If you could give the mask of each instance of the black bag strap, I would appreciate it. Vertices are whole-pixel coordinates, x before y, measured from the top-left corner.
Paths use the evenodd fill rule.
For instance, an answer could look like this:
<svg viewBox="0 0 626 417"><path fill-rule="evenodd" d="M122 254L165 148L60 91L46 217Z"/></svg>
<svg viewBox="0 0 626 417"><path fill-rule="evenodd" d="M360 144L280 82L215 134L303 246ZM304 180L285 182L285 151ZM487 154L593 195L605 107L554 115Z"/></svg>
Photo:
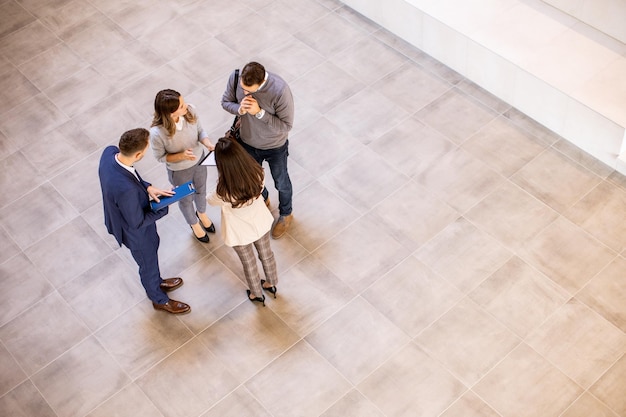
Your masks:
<svg viewBox="0 0 626 417"><path fill-rule="evenodd" d="M235 100L237 100L236 95L237 88L239 77L239 69L236 69L235 72L234 84L233 88L234 90Z"/></svg>

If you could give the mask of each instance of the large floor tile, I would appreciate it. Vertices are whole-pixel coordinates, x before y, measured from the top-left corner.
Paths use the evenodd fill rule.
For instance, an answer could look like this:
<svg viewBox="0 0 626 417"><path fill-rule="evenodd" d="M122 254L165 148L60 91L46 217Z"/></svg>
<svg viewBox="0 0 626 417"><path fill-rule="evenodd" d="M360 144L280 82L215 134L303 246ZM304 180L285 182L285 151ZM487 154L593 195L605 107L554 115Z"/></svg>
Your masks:
<svg viewBox="0 0 626 417"><path fill-rule="evenodd" d="M626 398L623 394L626 389L625 382L623 376L626 371L626 355L623 355L588 391L613 410L619 415L626 415Z"/></svg>
<svg viewBox="0 0 626 417"><path fill-rule="evenodd" d="M0 367L3 371L0 375L0 398L8 392L14 389L18 385L27 379L27 376L10 353L4 346L0 344ZM0 405L0 410L3 408Z"/></svg>
<svg viewBox="0 0 626 417"><path fill-rule="evenodd" d="M209 349L240 382L244 382L262 369L293 345L299 340L299 336L292 330L269 308L259 308L257 303L244 302L201 333L199 338ZM272 305L274 300L267 294L266 305Z"/></svg>
<svg viewBox="0 0 626 417"><path fill-rule="evenodd" d="M330 13L319 19L314 25L303 28L301 31L295 33L295 37L301 40L325 57L329 57L339 53L360 40L366 39L366 33L359 26L352 23L334 13Z"/></svg>
<svg viewBox="0 0 626 417"><path fill-rule="evenodd" d="M362 298L357 297L318 328L308 335L305 339L308 342L349 380L356 385L374 370L391 355L409 342L409 337Z"/></svg>
<svg viewBox="0 0 626 417"><path fill-rule="evenodd" d="M626 335L588 307L575 300L571 300L554 313L551 317L526 339L526 343L532 347L567 375L584 388L588 388L595 381L626 351Z"/></svg>
<svg viewBox="0 0 626 417"><path fill-rule="evenodd" d="M435 358L468 386L472 386L494 366L498 363L514 348L520 343L520 339L504 326L488 314L479 306L465 298L440 318L432 325L419 334L415 340L429 355Z"/></svg>
<svg viewBox="0 0 626 417"><path fill-rule="evenodd" d="M16 105L22 103L33 97L41 91L30 81L16 69L12 68L0 75L0 83L3 85L8 85L6 89L0 92L0 114L12 109Z"/></svg>
<svg viewBox="0 0 626 417"><path fill-rule="evenodd" d="M493 236L508 248L514 250L518 250L526 245L526 242L535 236L558 217L557 213L510 182L506 182L486 198L465 214L466 218L474 224Z"/></svg>
<svg viewBox="0 0 626 417"><path fill-rule="evenodd" d="M523 339L548 318L551 314L565 303L569 296L567 292L517 257L513 257L469 294L469 297Z"/></svg>
<svg viewBox="0 0 626 417"><path fill-rule="evenodd" d="M410 256L364 292L363 296L383 314L412 338L433 323L442 315L451 308L462 298L463 294L414 258Z"/></svg>
<svg viewBox="0 0 626 417"><path fill-rule="evenodd" d="M469 417L499 417L499 415L481 399L471 391L469 391L462 396L449 408L440 416L443 417L454 417L458 416Z"/></svg>
<svg viewBox="0 0 626 417"><path fill-rule="evenodd" d="M552 365L543 357L523 343L501 362L488 374L471 389L503 417L557 417L582 393L582 389L570 379Z"/></svg>
<svg viewBox="0 0 626 417"><path fill-rule="evenodd" d="M12 33L31 23L35 20L35 17L31 14L18 3L16 2L4 2L0 7L0 14L5 17L0 22L0 37L3 37Z"/></svg>
<svg viewBox="0 0 626 417"><path fill-rule="evenodd" d="M13 64L17 66L26 62L33 57L62 42L48 29L43 24L37 20L25 26L3 38L2 46L0 46L0 53L8 58Z"/></svg>
<svg viewBox="0 0 626 417"><path fill-rule="evenodd" d="M474 288L505 263L513 254L489 235L470 223L464 217L451 223L437 235L416 251L415 256L447 280L465 292L469 291Z"/></svg>
<svg viewBox="0 0 626 417"><path fill-rule="evenodd" d="M247 382L245 386L264 406L274 417L309 416L317 416L349 391L350 385L343 376L312 348L304 340L294 346Z"/></svg>
<svg viewBox="0 0 626 417"><path fill-rule="evenodd" d="M5 416L26 417L34 416L43 417L57 417L57 415L29 379L11 391L7 394L0 397L0 413Z"/></svg>
<svg viewBox="0 0 626 417"><path fill-rule="evenodd" d="M78 56L71 48L64 44L59 44L19 66L20 71L36 86L42 90L46 89L68 77L86 68L89 64Z"/></svg>
<svg viewBox="0 0 626 417"><path fill-rule="evenodd" d="M228 395L222 400L208 411L200 417L237 417L244 416L271 417L271 415L250 393L245 387L240 387Z"/></svg>
<svg viewBox="0 0 626 417"><path fill-rule="evenodd" d="M564 218L559 217L538 235L531 239L519 253L525 260L572 294L576 293L582 287L594 276L614 259L617 254L596 240L580 228Z"/></svg>
<svg viewBox="0 0 626 417"><path fill-rule="evenodd" d="M414 344L410 344L394 355L360 384L357 388L386 415L422 417L438 415L457 399L466 389L464 385L455 378L436 361L428 356Z"/></svg>
<svg viewBox="0 0 626 417"><path fill-rule="evenodd" d="M58 293L54 292L37 303L31 308L0 328L0 340L27 374L31 375L54 360L89 335L89 331Z"/></svg>
<svg viewBox="0 0 626 417"><path fill-rule="evenodd" d="M379 410L368 400L360 393L356 390L352 390L321 415L320 417L340 417L348 415L357 415L361 417L383 417L383 413Z"/></svg>
<svg viewBox="0 0 626 417"><path fill-rule="evenodd" d="M5 190L7 197L4 201L0 203L0 207L6 206L34 189L44 183L45 179L43 175L31 174L37 172L36 167L28 161L23 152L16 152L6 157L2 162L5 169L0 177L0 186Z"/></svg>
<svg viewBox="0 0 626 417"><path fill-rule="evenodd" d="M141 389L157 407L164 416L181 417L196 416L216 403L223 397L236 388L238 384L235 379L218 360L197 338L188 343L154 367L140 378L137 383ZM173 385L172 381L177 381Z"/></svg>
<svg viewBox="0 0 626 417"><path fill-rule="evenodd" d="M116 362L93 337L89 337L57 359L32 377L33 382L46 400L59 416L79 417L95 407L130 382L129 378L122 370Z"/></svg>
<svg viewBox="0 0 626 417"><path fill-rule="evenodd" d="M586 392L571 405L562 415L562 417L618 417L618 414L611 410L604 404L592 395Z"/></svg>
<svg viewBox="0 0 626 417"><path fill-rule="evenodd" d="M118 417L164 417L154 405L135 383L126 386L120 391L89 413L86 417L109 417L113 416Z"/></svg>

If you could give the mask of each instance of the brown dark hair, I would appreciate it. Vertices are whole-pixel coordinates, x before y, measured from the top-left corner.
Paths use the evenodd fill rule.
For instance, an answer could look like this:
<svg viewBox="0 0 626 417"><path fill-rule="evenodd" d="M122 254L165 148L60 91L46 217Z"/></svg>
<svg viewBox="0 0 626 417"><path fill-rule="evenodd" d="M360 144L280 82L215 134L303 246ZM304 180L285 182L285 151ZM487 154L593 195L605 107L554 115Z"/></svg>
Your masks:
<svg viewBox="0 0 626 417"><path fill-rule="evenodd" d="M250 200L258 197L263 189L264 173L263 169L248 153L237 141L227 137L222 137L217 142L214 149L215 155L216 165L218 173L218 181L216 189L217 195L223 200L231 203L233 207L237 208L242 206Z"/></svg>
<svg viewBox="0 0 626 417"><path fill-rule="evenodd" d="M176 130L175 123L171 116L180 106L180 93L171 89L166 89L158 92L155 98L154 105L154 116L151 126L162 126L168 133L170 137L174 135ZM188 108L188 112L183 116L187 121L189 123L196 123L196 116Z"/></svg>
<svg viewBox="0 0 626 417"><path fill-rule="evenodd" d="M119 148L122 155L130 157L136 153L144 150L148 144L149 140L149 130L142 128L137 128L124 132L121 136L119 142Z"/></svg>
<svg viewBox="0 0 626 417"><path fill-rule="evenodd" d="M263 83L265 76L265 68L260 64L256 62L250 62L244 66L241 72L241 79L244 85L250 86Z"/></svg>

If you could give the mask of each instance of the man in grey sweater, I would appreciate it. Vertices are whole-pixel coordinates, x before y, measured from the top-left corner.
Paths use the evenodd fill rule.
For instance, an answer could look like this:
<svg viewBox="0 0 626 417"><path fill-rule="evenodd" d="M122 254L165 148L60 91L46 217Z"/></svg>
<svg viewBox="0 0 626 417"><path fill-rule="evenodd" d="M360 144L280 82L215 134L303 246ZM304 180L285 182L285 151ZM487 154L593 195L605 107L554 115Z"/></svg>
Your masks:
<svg viewBox="0 0 626 417"><path fill-rule="evenodd" d="M260 165L267 160L279 197L279 217L273 225L271 235L276 240L284 235L292 221L292 199L293 191L287 168L288 148L288 134L294 123L294 103L290 88L282 78L275 74L266 72L261 64L252 61L243 67L239 81L235 83L236 73L232 72L221 101L222 106L226 111L239 116L241 122L240 127L241 144ZM268 191L264 187L263 196L269 207Z"/></svg>

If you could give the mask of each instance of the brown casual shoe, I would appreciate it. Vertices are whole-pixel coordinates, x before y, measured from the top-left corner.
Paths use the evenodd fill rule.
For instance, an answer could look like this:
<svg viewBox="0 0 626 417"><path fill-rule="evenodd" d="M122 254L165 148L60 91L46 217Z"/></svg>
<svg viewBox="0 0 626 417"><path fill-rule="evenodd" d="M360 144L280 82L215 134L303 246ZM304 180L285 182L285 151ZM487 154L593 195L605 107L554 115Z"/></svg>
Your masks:
<svg viewBox="0 0 626 417"><path fill-rule="evenodd" d="M279 239L285 234L291 223L293 216L294 215L290 214L285 216L280 216L272 228L271 235L273 239Z"/></svg>
<svg viewBox="0 0 626 417"><path fill-rule="evenodd" d="M188 313L191 309L189 305L185 303L171 299L167 303L163 304L157 304L153 302L153 306L155 310L162 310L172 314L181 314Z"/></svg>
<svg viewBox="0 0 626 417"><path fill-rule="evenodd" d="M160 285L160 288L164 291L170 291L174 290L184 284L182 278L178 277L173 277L175 278L170 278L164 279Z"/></svg>
<svg viewBox="0 0 626 417"><path fill-rule="evenodd" d="M269 196L266 200L265 198L265 204L268 209L270 208L270 199Z"/></svg>

